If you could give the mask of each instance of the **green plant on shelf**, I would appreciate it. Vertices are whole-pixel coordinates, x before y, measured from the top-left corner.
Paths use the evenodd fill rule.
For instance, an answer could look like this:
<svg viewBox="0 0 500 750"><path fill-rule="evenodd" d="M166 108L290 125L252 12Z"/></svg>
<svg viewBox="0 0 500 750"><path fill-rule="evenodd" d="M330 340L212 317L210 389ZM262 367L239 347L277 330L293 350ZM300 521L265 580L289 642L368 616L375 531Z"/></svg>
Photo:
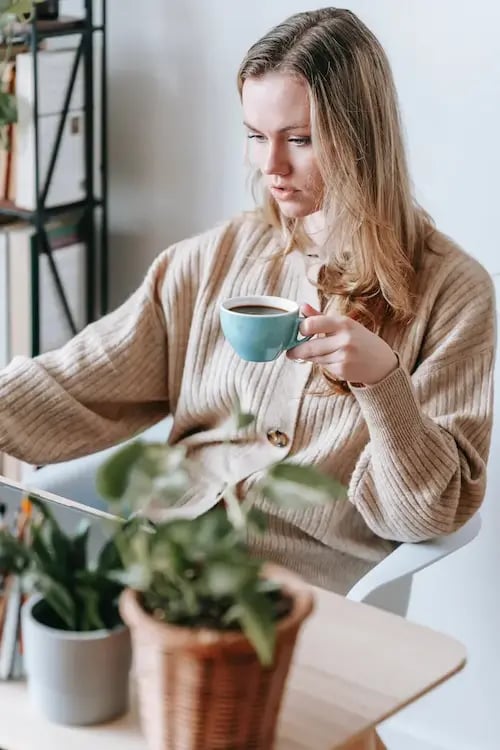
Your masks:
<svg viewBox="0 0 500 750"><path fill-rule="evenodd" d="M0 0L0 17L2 20L7 17L13 17L21 21L32 16L34 9L34 5L38 2L42 2L42 0Z"/></svg>
<svg viewBox="0 0 500 750"><path fill-rule="evenodd" d="M5 73L7 64L10 58L13 25L17 22L29 22L33 17L35 4L44 0L0 0L0 31L3 41L3 51L0 66L0 147L5 148L9 146L7 141L6 126L16 123L17 113L15 95L5 90Z"/></svg>

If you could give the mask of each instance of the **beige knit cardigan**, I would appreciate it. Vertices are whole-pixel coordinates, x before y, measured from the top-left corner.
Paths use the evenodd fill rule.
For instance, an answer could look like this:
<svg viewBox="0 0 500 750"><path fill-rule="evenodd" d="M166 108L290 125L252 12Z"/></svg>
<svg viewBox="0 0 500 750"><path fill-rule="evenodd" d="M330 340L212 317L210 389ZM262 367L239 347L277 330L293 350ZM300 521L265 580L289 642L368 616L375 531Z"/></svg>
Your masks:
<svg viewBox="0 0 500 750"><path fill-rule="evenodd" d="M445 534L463 524L479 507L484 495L492 418L492 377L495 343L495 306L492 282L480 264L437 231L419 273L418 305L414 322L403 328L388 327L383 336L399 355L400 367L378 384L343 395L320 395L309 364L297 364L283 357L266 364L241 361L224 339L220 328L218 306L222 299L239 295L277 295L318 306L317 288L309 279L306 257L297 250L277 262L280 238L276 231L249 215L168 248L156 259L139 289L118 309L91 325L61 349L33 359L17 357L0 374L0 449L30 463L51 463L85 455L124 440L172 413L174 420L170 442L185 444L199 467L199 476L185 500L185 507L196 513L213 506L225 481L239 482L243 493L265 467L287 456L300 463L312 462L348 485L348 499L305 511L278 511L260 502L269 515L269 530L264 537L250 539L256 554L290 566L315 583L343 592L402 541L414 542ZM237 395L257 419L244 438L234 432L231 446L220 444L232 432L230 413ZM283 448L270 442L268 432L278 429L289 439Z"/></svg>

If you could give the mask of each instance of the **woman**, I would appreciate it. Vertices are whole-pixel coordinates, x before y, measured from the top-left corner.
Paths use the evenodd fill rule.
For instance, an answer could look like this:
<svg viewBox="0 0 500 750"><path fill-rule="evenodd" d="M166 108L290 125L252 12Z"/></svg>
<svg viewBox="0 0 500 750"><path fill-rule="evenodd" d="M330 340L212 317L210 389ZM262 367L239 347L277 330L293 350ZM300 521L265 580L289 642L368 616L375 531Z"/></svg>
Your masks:
<svg viewBox="0 0 500 750"><path fill-rule="evenodd" d="M252 541L256 553L294 568L315 583L343 592L402 541L416 541L446 534L467 521L483 500L492 416L492 373L495 345L493 288L481 266L436 229L412 197L393 82L386 56L373 35L352 12L330 8L295 15L268 33L249 50L237 76L248 137L248 158L263 189L262 209L169 248L155 260L140 288L122 307L89 327L62 349L31 360L16 358L0 375L1 449L30 462L47 463L71 459L115 444L173 414L171 443L184 443L200 466L200 479L185 502L198 513L213 505L226 478L238 483L242 495L268 464L289 455L299 462L313 462L348 485L348 500L318 510L278 512L263 505L269 516L269 533ZM217 306L227 297L273 294L301 301L306 318L300 330L313 338L272 363L257 364L240 361L221 334ZM230 428L230 409L237 395L257 419L243 443L236 432L230 447L220 445Z"/></svg>

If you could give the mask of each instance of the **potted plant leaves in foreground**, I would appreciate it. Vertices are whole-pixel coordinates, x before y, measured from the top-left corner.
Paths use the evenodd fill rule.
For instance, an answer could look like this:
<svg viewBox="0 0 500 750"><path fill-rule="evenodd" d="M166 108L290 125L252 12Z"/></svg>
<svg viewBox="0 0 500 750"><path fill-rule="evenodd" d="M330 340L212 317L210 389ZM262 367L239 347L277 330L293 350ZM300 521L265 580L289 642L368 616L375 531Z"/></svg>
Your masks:
<svg viewBox="0 0 500 750"><path fill-rule="evenodd" d="M122 587L113 577L121 564L112 538L101 545L95 560L89 553L90 525L84 521L71 536L65 532L45 503L31 497L23 500L20 518L21 531L7 527L0 530L0 570L10 581L10 596L21 598L21 583L25 592L34 593L22 608L22 627L24 654L30 697L47 718L61 724L87 725L109 720L125 712L128 706L128 677L131 659L130 636L119 615L118 600ZM113 527L122 527L118 521Z"/></svg>
<svg viewBox="0 0 500 750"><path fill-rule="evenodd" d="M313 467L284 461L271 466L243 502L237 498L234 487L227 486L217 507L195 518L173 516L146 524L140 512L153 504L170 508L189 488L194 469L183 447L138 441L127 444L102 465L98 474L98 491L122 514L139 511L114 537L124 569L117 576L126 589L120 598L120 611L131 632L141 720L150 750L265 750L273 745L276 721L298 631L314 605L310 588L290 572L254 559L246 544L249 530L264 530L265 516L253 506L257 495L283 507L331 502L346 492L342 486ZM246 428L253 420L252 415L241 413L239 406L235 416L239 428Z"/></svg>

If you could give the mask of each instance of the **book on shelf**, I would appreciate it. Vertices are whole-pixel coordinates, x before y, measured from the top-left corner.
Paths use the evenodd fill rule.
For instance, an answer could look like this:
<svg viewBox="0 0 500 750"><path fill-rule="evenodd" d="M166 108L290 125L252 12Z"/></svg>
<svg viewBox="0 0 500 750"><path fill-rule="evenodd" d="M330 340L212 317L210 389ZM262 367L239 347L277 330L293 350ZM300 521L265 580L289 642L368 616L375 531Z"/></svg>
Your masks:
<svg viewBox="0 0 500 750"><path fill-rule="evenodd" d="M15 59L15 90L18 118L14 131L12 154L13 184L7 197L22 209L32 210L36 209L35 128L34 106L35 88L33 53L19 53ZM85 195L85 163L84 159L85 133L83 69L80 61L63 130L50 186L45 202L46 208L81 201ZM41 50L37 52L38 77L38 132L40 188L43 188L57 134L65 97L75 57L75 49Z"/></svg>
<svg viewBox="0 0 500 750"><path fill-rule="evenodd" d="M75 56L74 50L62 49L60 50L42 50L37 53L38 75L38 117L61 113L68 83ZM20 99L19 104L24 114L28 108L31 112L34 107L35 89L34 68L32 52L20 54L16 58L16 96ZM80 61L69 106L69 111L79 111L83 109L83 69Z"/></svg>
<svg viewBox="0 0 500 750"><path fill-rule="evenodd" d="M18 651L20 635L20 614L22 602L22 597L21 584L18 577L10 575L6 577L0 595L0 613L1 617L0 628L0 680L6 680L14 677L16 666L16 655Z"/></svg>
<svg viewBox="0 0 500 750"><path fill-rule="evenodd" d="M7 573L0 568L0 680L17 679L23 676L24 670L21 619L21 609L27 597L23 590L20 578L15 574ZM32 505L25 496L21 502L20 508L13 513L8 501L0 503L0 529L9 529L19 540L25 539L28 532L28 527Z"/></svg>

